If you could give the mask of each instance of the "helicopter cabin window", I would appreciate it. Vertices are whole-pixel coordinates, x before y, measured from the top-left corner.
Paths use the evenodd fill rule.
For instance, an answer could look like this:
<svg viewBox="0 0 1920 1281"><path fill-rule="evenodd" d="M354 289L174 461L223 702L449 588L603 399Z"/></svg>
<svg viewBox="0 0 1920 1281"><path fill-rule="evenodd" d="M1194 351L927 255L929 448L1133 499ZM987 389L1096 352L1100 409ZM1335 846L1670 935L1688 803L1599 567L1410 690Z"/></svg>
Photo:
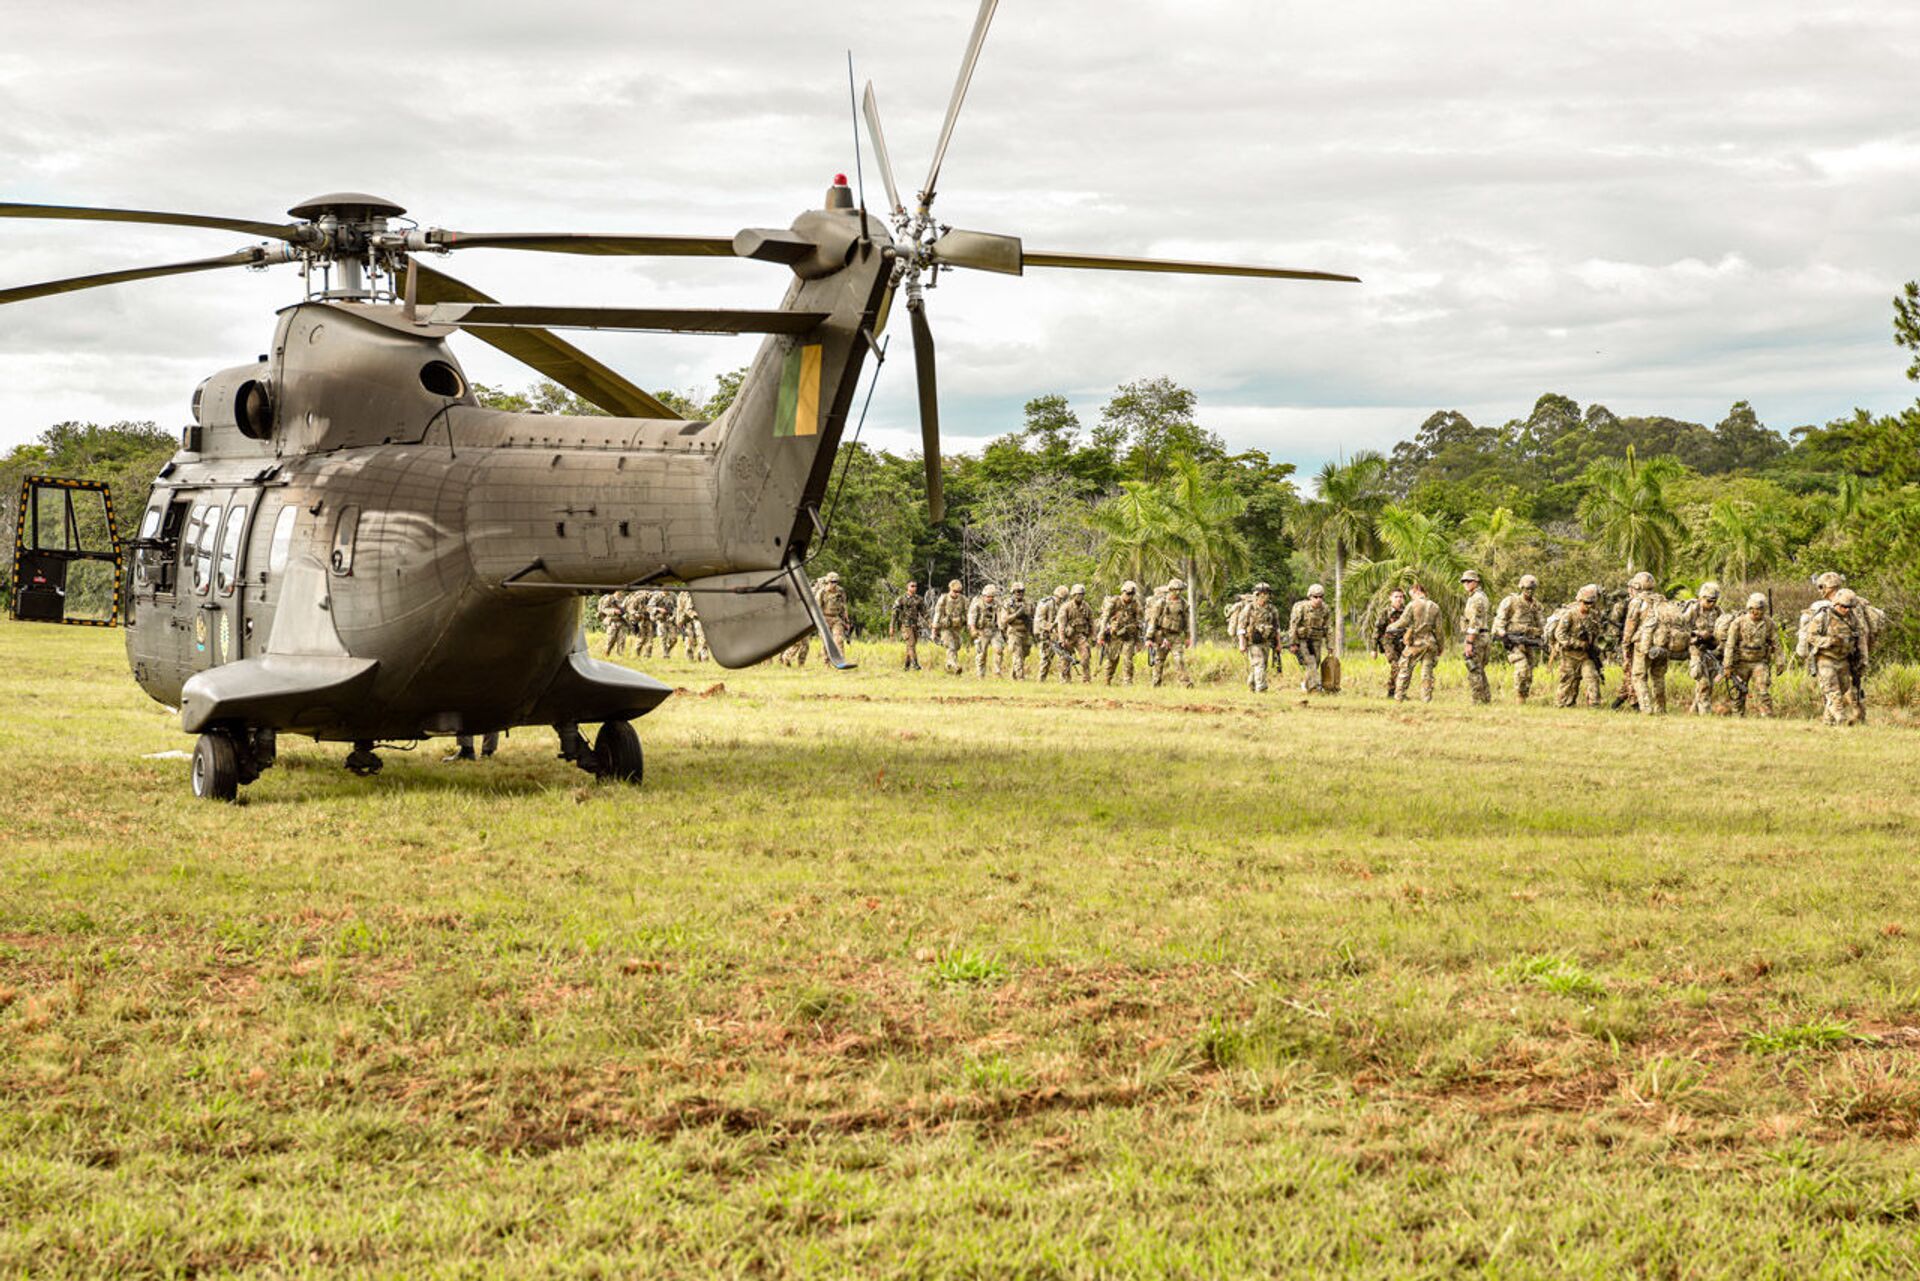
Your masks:
<svg viewBox="0 0 1920 1281"><path fill-rule="evenodd" d="M268 558L268 572L270 576L277 576L284 571L289 558L298 512L297 506L290 504L282 507L275 522Z"/></svg>
<svg viewBox="0 0 1920 1281"><path fill-rule="evenodd" d="M216 575L218 592L222 596L231 596L238 581L238 569L241 540L247 524L249 505L243 502L235 504L228 512L225 523L225 533L221 541Z"/></svg>
<svg viewBox="0 0 1920 1281"><path fill-rule="evenodd" d="M141 540L151 539L158 533L162 512L162 505L157 502L148 506L143 516L137 537Z"/></svg>
<svg viewBox="0 0 1920 1281"><path fill-rule="evenodd" d="M336 522L333 546L329 562L332 573L337 576L350 576L353 570L354 550L359 519L359 510L357 506L346 506L341 509Z"/></svg>
<svg viewBox="0 0 1920 1281"><path fill-rule="evenodd" d="M216 505L202 503L195 508L189 523L188 535L183 545L191 557L191 581L194 595L207 595L212 584L214 553L220 522L220 510Z"/></svg>

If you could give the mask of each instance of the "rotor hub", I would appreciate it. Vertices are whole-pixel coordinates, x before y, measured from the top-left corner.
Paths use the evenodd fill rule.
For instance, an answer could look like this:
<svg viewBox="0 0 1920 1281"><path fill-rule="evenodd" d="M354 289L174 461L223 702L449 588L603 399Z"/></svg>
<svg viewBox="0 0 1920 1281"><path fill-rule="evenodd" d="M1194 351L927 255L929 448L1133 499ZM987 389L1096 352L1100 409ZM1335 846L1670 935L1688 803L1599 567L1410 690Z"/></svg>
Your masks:
<svg viewBox="0 0 1920 1281"><path fill-rule="evenodd" d="M289 209L289 216L308 221L318 221L329 214L342 224L361 223L405 215L405 208L381 197L356 192L340 192L313 197Z"/></svg>

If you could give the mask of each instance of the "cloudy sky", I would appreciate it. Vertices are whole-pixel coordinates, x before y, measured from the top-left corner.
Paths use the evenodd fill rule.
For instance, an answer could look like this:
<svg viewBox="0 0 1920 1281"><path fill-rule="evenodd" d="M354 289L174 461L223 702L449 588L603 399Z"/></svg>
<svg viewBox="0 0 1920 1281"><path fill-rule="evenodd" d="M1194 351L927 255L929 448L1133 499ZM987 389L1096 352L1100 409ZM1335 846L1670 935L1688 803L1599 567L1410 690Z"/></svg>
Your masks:
<svg viewBox="0 0 1920 1281"><path fill-rule="evenodd" d="M1118 382L1165 374L1200 392L1203 419L1230 440L1311 466L1342 450L1392 444L1438 407L1496 421L1524 413L1540 392L1713 422L1742 397L1779 429L1912 400L1890 332L1890 296L1918 273L1920 122L1911 102L1920 8L1762 1L1304 4L1271 0L1003 0L942 175L942 220L1024 236L1028 248L1215 258L1357 273L1362 286L1042 272L946 277L931 299L949 444L963 449L1016 424L1028 397L1064 391L1089 422ZM787 222L853 161L844 55L876 84L903 185L922 174L972 18L974 0L916 0L887 7L739 0L286 6L89 0L82 21L62 6L10 6L0 67L0 199L177 209L267 219L313 193L352 188L388 195L424 224L472 229L715 233ZM274 309L298 297L299 278L285 267L147 282L12 306L0 313L0 446L63 419L183 421L198 378L265 350ZM602 259L477 252L458 261L461 276L508 301L766 306L779 296L778 269L749 262ZM245 242L215 231L12 221L0 231L0 285L220 253ZM579 342L648 387L692 388L749 359L751 339L584 335ZM910 359L882 376L867 439L912 445ZM471 375L518 386L531 374L462 337Z"/></svg>

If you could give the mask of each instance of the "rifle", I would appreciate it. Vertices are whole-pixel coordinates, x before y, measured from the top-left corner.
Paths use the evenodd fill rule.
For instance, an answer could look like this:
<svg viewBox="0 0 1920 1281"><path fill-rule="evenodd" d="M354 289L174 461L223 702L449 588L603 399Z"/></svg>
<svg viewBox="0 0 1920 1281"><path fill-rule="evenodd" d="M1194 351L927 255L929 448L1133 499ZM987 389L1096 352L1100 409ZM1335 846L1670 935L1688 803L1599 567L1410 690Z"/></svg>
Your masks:
<svg viewBox="0 0 1920 1281"><path fill-rule="evenodd" d="M1500 638L1503 645L1509 647L1520 647L1538 650L1543 652L1548 648L1547 643L1543 638L1509 635Z"/></svg>
<svg viewBox="0 0 1920 1281"><path fill-rule="evenodd" d="M1748 692L1748 683L1729 672L1716 650L1710 645L1700 644L1692 647L1699 656L1711 682L1718 681L1723 678L1744 698Z"/></svg>

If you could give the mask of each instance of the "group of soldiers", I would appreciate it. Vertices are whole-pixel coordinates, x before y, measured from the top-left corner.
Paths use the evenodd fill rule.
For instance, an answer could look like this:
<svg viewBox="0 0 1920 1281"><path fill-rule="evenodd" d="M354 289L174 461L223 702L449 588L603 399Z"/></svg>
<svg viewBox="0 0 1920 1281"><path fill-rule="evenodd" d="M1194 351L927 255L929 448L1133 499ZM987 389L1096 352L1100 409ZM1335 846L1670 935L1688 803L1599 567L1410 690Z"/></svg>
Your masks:
<svg viewBox="0 0 1920 1281"><path fill-rule="evenodd" d="M1088 602L1084 584L1061 585L1031 601L1022 582L1012 583L1004 598L997 584L987 584L977 596L968 598L959 579L950 581L946 592L930 602L911 581L889 610L889 635L904 641L904 670L922 670L917 650L923 634L943 646L947 673L958 676L965 671L961 652L971 646L974 675L1025 679L1030 656L1039 648L1038 680L1043 682L1056 673L1062 683L1071 681L1077 668L1082 684L1090 684L1096 666L1102 669L1105 683L1134 684L1138 654L1145 649L1152 686L1161 686L1171 666L1182 685L1193 686L1185 655L1191 641L1185 583L1176 577L1144 599L1138 583L1128 580L1116 594L1104 597L1097 613Z"/></svg>
<svg viewBox="0 0 1920 1281"><path fill-rule="evenodd" d="M1737 715L1774 713L1771 686L1784 647L1767 595L1754 592L1739 611L1722 609L1720 584L1708 580L1690 600L1669 599L1644 570L1612 594L1591 583L1552 611L1539 599L1537 577L1523 574L1514 591L1494 605L1474 569L1460 579L1465 598L1457 629L1470 697L1476 704L1492 701L1486 665L1503 654L1518 702L1531 698L1535 668L1545 664L1556 673L1556 706L1601 706L1609 656L1622 665L1621 685L1612 705L1652 715L1666 712L1668 666L1684 656L1694 689L1689 709L1697 715L1716 711L1716 692L1725 685L1727 707ZM1133 580L1092 608L1084 584L1062 585L1032 601L1019 581L1003 595L995 583L969 598L958 579L931 600L911 581L889 610L889 636L904 642L903 669L922 671L918 645L925 636L943 647L947 673L964 674L963 651L970 649L974 676L1023 680L1037 648L1039 680L1091 682L1097 667L1107 683L1134 684L1137 656L1145 650L1152 686L1162 686L1170 668L1183 686L1193 686L1185 654L1192 642L1186 584L1176 577L1145 597ZM1814 580L1821 595L1800 615L1793 654L1819 685L1828 724L1865 722L1865 675L1888 616L1847 587L1843 575L1827 571ZM1227 631L1246 660L1248 688L1264 693L1284 651L1298 660L1303 692L1338 692L1333 612L1319 583L1290 608L1284 627L1269 584L1260 582L1227 609ZM1372 648L1390 662L1389 696L1405 701L1418 683L1420 698L1431 702L1442 645L1443 612L1420 582L1391 592L1373 627ZM656 638L665 658L684 637L691 660L707 658L704 634L690 593L641 590L604 596L598 607L612 655L632 640L640 657L651 657ZM830 571L814 587L819 613L836 642L844 647L853 623L839 575ZM777 656L782 664L805 666L811 632Z"/></svg>
<svg viewBox="0 0 1920 1281"><path fill-rule="evenodd" d="M1557 672L1556 705L1598 707L1603 699L1606 657L1616 653L1623 669L1620 689L1612 704L1652 715L1667 712L1666 678L1670 664L1685 656L1694 688L1689 710L1698 715L1714 712L1716 692L1724 682L1729 710L1744 717L1750 704L1759 716L1772 716L1771 682L1783 647L1767 595L1753 592L1740 610L1722 610L1720 584L1705 581L1691 601L1667 598L1649 572L1637 572L1607 607L1598 584L1582 586L1572 601L1550 612L1538 601L1536 576L1523 575L1516 591L1493 606L1475 570L1462 575L1461 650L1473 702L1492 700L1485 667L1498 646L1511 668L1516 699L1529 699L1534 667L1544 661ZM1827 571L1814 581L1821 594L1799 617L1794 654L1820 686L1828 724L1865 722L1865 680L1875 642L1885 632L1888 616L1847 587L1843 575ZM1405 700L1418 670L1422 698L1431 702L1439 641L1439 607L1417 583L1410 594L1394 590L1375 627L1374 645L1393 665L1392 697Z"/></svg>
<svg viewBox="0 0 1920 1281"><path fill-rule="evenodd" d="M607 593L599 598L597 613L606 636L608 655L622 655L631 640L637 657L652 658L657 639L661 658L671 657L676 645L684 639L686 657L693 661L704 661L709 657L703 628L690 592L671 593L662 589Z"/></svg>

